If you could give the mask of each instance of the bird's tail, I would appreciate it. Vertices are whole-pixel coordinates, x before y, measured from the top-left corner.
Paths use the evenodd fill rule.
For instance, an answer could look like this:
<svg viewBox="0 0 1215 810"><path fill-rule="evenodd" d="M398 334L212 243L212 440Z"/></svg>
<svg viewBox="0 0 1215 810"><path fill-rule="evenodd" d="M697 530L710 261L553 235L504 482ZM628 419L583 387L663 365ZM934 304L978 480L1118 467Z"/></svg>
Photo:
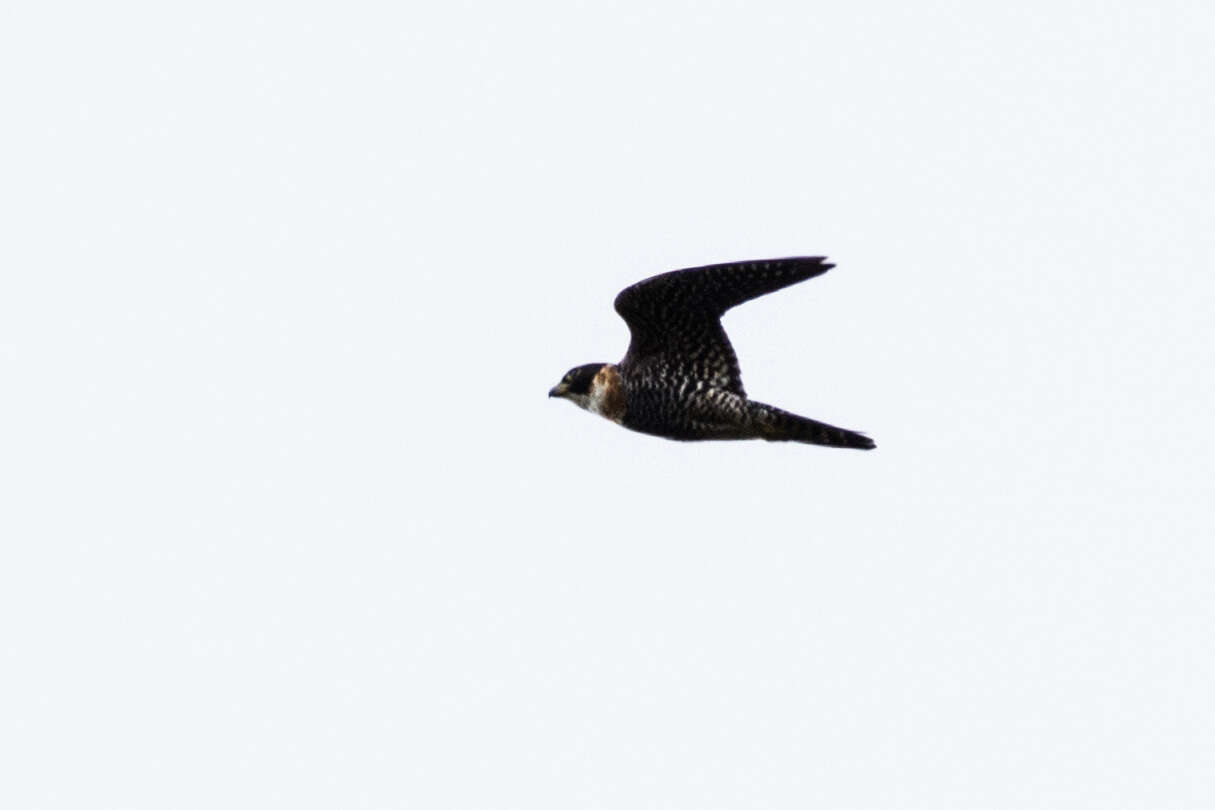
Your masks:
<svg viewBox="0 0 1215 810"><path fill-rule="evenodd" d="M796 415L763 403L752 401L748 403L754 423L759 429L760 438L770 441L791 441L835 447L851 448L869 450L876 446L873 440L861 433L837 427Z"/></svg>

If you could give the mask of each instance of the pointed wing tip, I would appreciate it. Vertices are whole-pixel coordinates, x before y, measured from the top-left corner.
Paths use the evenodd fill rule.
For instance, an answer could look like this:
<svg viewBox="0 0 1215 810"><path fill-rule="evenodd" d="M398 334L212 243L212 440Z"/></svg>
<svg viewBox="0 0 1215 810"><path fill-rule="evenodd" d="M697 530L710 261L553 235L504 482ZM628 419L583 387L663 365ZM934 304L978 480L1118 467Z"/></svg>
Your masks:
<svg viewBox="0 0 1215 810"><path fill-rule="evenodd" d="M829 261L827 256L792 256L779 259L767 260L776 263L783 263L791 265L805 265L808 269L812 269L817 274L824 272L836 266L834 262Z"/></svg>
<svg viewBox="0 0 1215 810"><path fill-rule="evenodd" d="M826 256L795 256L737 261L678 269L641 280L621 290L614 300L614 310L632 326L634 314L639 299L652 298L657 299L675 289L684 288L694 295L703 296L707 285L722 284L720 280L715 281L711 273L743 279L742 289L737 281L726 285L727 291L737 293L720 302L720 314L738 304L751 299L820 275L835 267L835 263L828 261ZM687 306L686 298L678 302L680 306ZM748 282L753 289L745 289Z"/></svg>
<svg viewBox="0 0 1215 810"><path fill-rule="evenodd" d="M867 451L875 449L876 445L875 441L866 435L862 433L854 431L845 431L845 435L842 442L838 445L842 447Z"/></svg>

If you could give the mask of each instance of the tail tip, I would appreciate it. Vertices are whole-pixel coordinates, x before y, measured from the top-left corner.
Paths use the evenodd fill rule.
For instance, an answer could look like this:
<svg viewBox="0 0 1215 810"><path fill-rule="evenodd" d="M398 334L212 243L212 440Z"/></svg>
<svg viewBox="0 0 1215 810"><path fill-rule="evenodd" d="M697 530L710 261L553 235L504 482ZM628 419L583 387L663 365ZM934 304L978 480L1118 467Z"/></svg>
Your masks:
<svg viewBox="0 0 1215 810"><path fill-rule="evenodd" d="M855 433L852 438L854 442L848 446L863 450L871 450L876 448L876 444L873 439L863 434Z"/></svg>

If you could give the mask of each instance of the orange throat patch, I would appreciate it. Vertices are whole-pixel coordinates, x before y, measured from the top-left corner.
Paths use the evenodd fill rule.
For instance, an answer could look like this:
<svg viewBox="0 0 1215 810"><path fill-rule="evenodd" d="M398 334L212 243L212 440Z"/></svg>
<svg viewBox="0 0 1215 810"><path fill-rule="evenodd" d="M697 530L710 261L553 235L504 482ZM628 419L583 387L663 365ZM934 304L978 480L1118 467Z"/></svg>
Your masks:
<svg viewBox="0 0 1215 810"><path fill-rule="evenodd" d="M605 364L595 375L590 390L589 410L619 424L623 419L626 407L624 384L617 366L612 364Z"/></svg>

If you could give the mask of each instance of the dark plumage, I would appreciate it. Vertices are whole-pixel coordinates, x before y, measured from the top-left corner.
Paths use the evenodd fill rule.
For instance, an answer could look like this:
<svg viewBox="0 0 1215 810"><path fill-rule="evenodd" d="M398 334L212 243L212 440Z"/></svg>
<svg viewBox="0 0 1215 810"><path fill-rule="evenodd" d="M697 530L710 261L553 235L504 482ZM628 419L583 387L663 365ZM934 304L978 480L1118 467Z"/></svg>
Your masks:
<svg viewBox="0 0 1215 810"><path fill-rule="evenodd" d="M591 364L573 368L551 392L634 430L676 440L734 439L760 438L772 441L791 441L871 450L875 443L863 434L821 423L748 399L742 384L737 358L719 320L733 306L820 274L834 266L821 257L798 257L713 265L674 271L649 278L623 290L615 299L615 308L630 328L631 343L620 364Z"/></svg>
<svg viewBox="0 0 1215 810"><path fill-rule="evenodd" d="M592 383L596 375L602 368L604 364L598 363L593 363L577 367L569 371L564 382L568 383L569 393L589 396Z"/></svg>

